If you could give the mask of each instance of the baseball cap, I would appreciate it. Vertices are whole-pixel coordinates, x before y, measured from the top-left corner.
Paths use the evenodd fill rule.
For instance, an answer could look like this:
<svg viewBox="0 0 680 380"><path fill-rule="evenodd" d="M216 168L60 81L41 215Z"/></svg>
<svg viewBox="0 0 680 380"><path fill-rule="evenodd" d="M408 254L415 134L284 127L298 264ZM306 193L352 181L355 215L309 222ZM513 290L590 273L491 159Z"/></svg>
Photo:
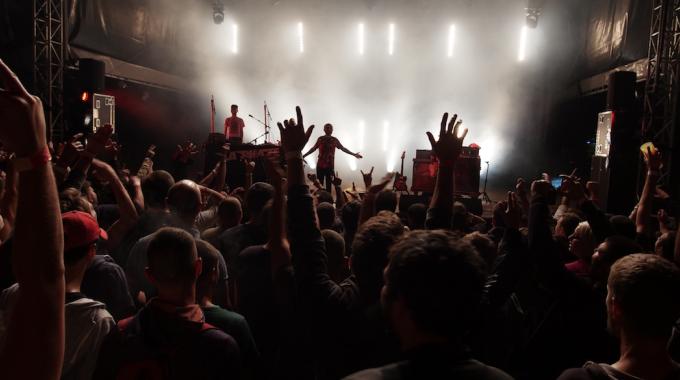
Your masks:
<svg viewBox="0 0 680 380"><path fill-rule="evenodd" d="M70 211L62 214L63 231L64 241L64 250L67 251L76 248L85 246L94 243L101 238L107 241L108 235L104 230L100 229L98 224L94 217L88 213L77 211Z"/></svg>

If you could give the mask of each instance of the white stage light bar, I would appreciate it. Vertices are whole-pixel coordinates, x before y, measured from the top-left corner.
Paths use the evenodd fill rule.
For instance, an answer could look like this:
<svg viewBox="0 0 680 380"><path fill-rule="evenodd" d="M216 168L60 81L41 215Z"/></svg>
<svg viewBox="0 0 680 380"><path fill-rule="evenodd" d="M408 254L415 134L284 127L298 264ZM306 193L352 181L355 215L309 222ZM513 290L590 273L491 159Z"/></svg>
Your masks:
<svg viewBox="0 0 680 380"><path fill-rule="evenodd" d="M298 30L299 48L300 53L304 53L304 30L303 23L301 22L299 22L297 26Z"/></svg>
<svg viewBox="0 0 680 380"><path fill-rule="evenodd" d="M364 36L365 32L365 28L363 23L359 23L358 26L358 51L359 55L364 55L365 47L365 38Z"/></svg>
<svg viewBox="0 0 680 380"><path fill-rule="evenodd" d="M520 39L518 57L518 61L520 61L521 62L525 60L526 56L527 41L528 35L528 28L526 25L522 27L520 35Z"/></svg>
<svg viewBox="0 0 680 380"><path fill-rule="evenodd" d="M234 23L233 25L232 23L232 49L231 49L233 54L238 54L239 47L238 44L238 35L239 29L238 25Z"/></svg>
<svg viewBox="0 0 680 380"><path fill-rule="evenodd" d="M388 53L390 56L394 54L395 36L395 25L394 23L390 23L388 29Z"/></svg>
<svg viewBox="0 0 680 380"><path fill-rule="evenodd" d="M454 57L453 56L454 49L455 43L455 36L456 28L454 24L449 25L448 39L447 50L447 56L450 58Z"/></svg>

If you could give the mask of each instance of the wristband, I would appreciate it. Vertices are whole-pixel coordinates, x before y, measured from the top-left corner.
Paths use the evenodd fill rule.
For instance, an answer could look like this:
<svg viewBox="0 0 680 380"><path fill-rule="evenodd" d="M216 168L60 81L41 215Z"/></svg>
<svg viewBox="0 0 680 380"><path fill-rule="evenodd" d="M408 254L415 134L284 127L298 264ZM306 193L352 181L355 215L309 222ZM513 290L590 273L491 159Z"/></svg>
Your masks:
<svg viewBox="0 0 680 380"><path fill-rule="evenodd" d="M51 155L48 147L46 146L35 153L27 157L18 158L14 158L12 161L14 169L18 172L21 172L30 170L44 166L51 161Z"/></svg>
<svg viewBox="0 0 680 380"><path fill-rule="evenodd" d="M292 159L298 159L302 160L303 159L302 154L300 151L290 151L285 153L285 157L287 160Z"/></svg>

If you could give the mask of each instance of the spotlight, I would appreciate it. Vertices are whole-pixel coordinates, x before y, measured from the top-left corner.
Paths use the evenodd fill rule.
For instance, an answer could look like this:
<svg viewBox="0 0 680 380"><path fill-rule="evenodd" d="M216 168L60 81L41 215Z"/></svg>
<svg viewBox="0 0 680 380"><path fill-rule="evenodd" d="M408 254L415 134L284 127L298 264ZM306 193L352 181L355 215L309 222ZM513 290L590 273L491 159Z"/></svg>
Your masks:
<svg viewBox="0 0 680 380"><path fill-rule="evenodd" d="M300 53L304 53L304 29L303 24L304 23L300 22L298 24L298 33L299 45L299 49Z"/></svg>
<svg viewBox="0 0 680 380"><path fill-rule="evenodd" d="M357 33L358 39L358 51L359 55L364 55L365 42L364 41L365 28L363 23L359 23L358 26L358 35Z"/></svg>
<svg viewBox="0 0 680 380"><path fill-rule="evenodd" d="M237 24L232 24L232 49L231 49L233 54L238 54L239 49L238 44L238 37L239 29Z"/></svg>
<svg viewBox="0 0 680 380"><path fill-rule="evenodd" d="M81 95L81 101L84 103L88 102L90 98L90 96L89 92L85 91L83 91Z"/></svg>
<svg viewBox="0 0 680 380"><path fill-rule="evenodd" d="M526 56L527 34L528 36L528 28L526 25L521 27L520 38L518 56L518 61L521 62L525 60Z"/></svg>
<svg viewBox="0 0 680 380"><path fill-rule="evenodd" d="M218 25L221 24L224 20L224 6L221 1L216 1L213 5L213 19L214 23Z"/></svg>
<svg viewBox="0 0 680 380"><path fill-rule="evenodd" d="M391 23L390 22L388 29L388 53L390 56L394 54L395 34L395 24Z"/></svg>
<svg viewBox="0 0 680 380"><path fill-rule="evenodd" d="M447 51L447 55L449 58L453 58L455 39L455 33L456 29L454 24L451 24L449 28L448 38Z"/></svg>

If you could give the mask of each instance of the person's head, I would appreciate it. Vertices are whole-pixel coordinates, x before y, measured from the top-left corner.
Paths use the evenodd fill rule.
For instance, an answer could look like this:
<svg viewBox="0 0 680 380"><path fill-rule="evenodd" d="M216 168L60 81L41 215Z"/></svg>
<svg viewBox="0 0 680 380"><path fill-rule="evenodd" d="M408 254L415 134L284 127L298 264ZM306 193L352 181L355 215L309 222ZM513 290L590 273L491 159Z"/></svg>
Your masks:
<svg viewBox="0 0 680 380"><path fill-rule="evenodd" d="M333 125L329 123L326 123L324 126L324 133L327 135L332 135L333 131Z"/></svg>
<svg viewBox="0 0 680 380"><path fill-rule="evenodd" d="M195 241L189 233L181 229L169 227L163 227L153 234L147 250L148 265L145 271L148 279L158 290L159 297L179 304L195 303L195 283L202 270L202 261L198 258Z"/></svg>
<svg viewBox="0 0 680 380"><path fill-rule="evenodd" d="M670 232L664 233L659 236L655 242L655 254L660 256L672 262L676 262L674 255L675 246L676 232L671 230Z"/></svg>
<svg viewBox="0 0 680 380"><path fill-rule="evenodd" d="M408 207L407 211L408 225L411 230L424 229L427 211L427 207L421 203L415 203Z"/></svg>
<svg viewBox="0 0 680 380"><path fill-rule="evenodd" d="M385 282L381 295L382 304L404 348L414 348L428 338L451 341L459 341L470 327L479 309L486 279L485 264L472 246L449 231L412 231L390 249L390 259L384 273Z"/></svg>
<svg viewBox="0 0 680 380"><path fill-rule="evenodd" d="M171 212L180 218L184 222L193 224L202 207L202 199L200 189L196 183L190 180L181 180L173 185L168 192L167 197L167 205Z"/></svg>
<svg viewBox="0 0 680 380"><path fill-rule="evenodd" d="M498 255L497 245L488 235L475 231L464 236L463 240L474 247L486 264L486 268L490 273L494 268L496 259Z"/></svg>
<svg viewBox="0 0 680 380"><path fill-rule="evenodd" d="M589 262L596 247L596 241L588 222L580 222L569 237L569 248L571 253L578 258Z"/></svg>
<svg viewBox="0 0 680 380"><path fill-rule="evenodd" d="M228 229L235 226L239 224L241 220L243 215L240 201L234 197L230 196L224 199L219 203L217 212L218 214L218 223L221 229Z"/></svg>
<svg viewBox="0 0 680 380"><path fill-rule="evenodd" d="M323 202L317 206L316 210L319 223L319 228L323 230L324 229L331 229L335 223L335 208L331 203Z"/></svg>
<svg viewBox="0 0 680 380"><path fill-rule="evenodd" d="M359 216L361 207L361 203L355 200L345 204L341 211L341 220L344 228L346 232L352 233L356 231L358 227Z"/></svg>
<svg viewBox="0 0 680 380"><path fill-rule="evenodd" d="M618 260L628 255L636 253L643 252L642 247L633 240L621 235L615 235L609 237L602 243L598 246L592 256L591 275L596 284L605 284L609 275L611 266Z"/></svg>
<svg viewBox="0 0 680 380"><path fill-rule="evenodd" d="M467 209L463 203L459 202L455 202L453 206L453 211L451 221L451 229L455 231L460 231L464 232L468 230L468 213Z"/></svg>
<svg viewBox="0 0 680 380"><path fill-rule="evenodd" d="M151 209L159 209L164 210L166 207L166 198L170 189L175 183L173 176L165 170L155 170L142 180L141 186L146 208Z"/></svg>
<svg viewBox="0 0 680 380"><path fill-rule="evenodd" d="M84 181L83 184L81 191L83 195L93 206L97 206L98 204L98 196L92 185L90 181Z"/></svg>
<svg viewBox="0 0 680 380"><path fill-rule="evenodd" d="M345 254L345 242L343 237L338 233L330 229L325 229L321 231L325 243L327 260L328 274L334 282L339 283L345 279L348 273L348 263Z"/></svg>
<svg viewBox="0 0 680 380"><path fill-rule="evenodd" d="M614 215L610 217L609 221L614 234L624 236L630 239L636 239L636 229L635 222L628 217L623 215Z"/></svg>
<svg viewBox="0 0 680 380"><path fill-rule="evenodd" d="M74 188L66 188L59 193L60 209L63 214L70 211L78 211L87 213L96 218L96 213L94 208L92 205L82 193L78 190Z"/></svg>
<svg viewBox="0 0 680 380"><path fill-rule="evenodd" d="M377 297L382 286L382 272L387 263L389 249L404 234L404 227L396 214L384 212L379 215L373 217L361 225L354 238L350 263L351 269L356 276L359 286L366 297Z"/></svg>
<svg viewBox="0 0 680 380"><path fill-rule="evenodd" d="M262 213L266 205L274 197L274 188L269 184L262 182L253 183L246 194L245 204L249 217L251 221L257 221L261 219Z"/></svg>
<svg viewBox="0 0 680 380"><path fill-rule="evenodd" d="M202 270L196 281L197 300L200 302L203 297L209 298L208 301L212 302L213 291L219 280L219 258L220 252L208 242L201 240L195 240L196 247L198 256L201 260L202 264Z"/></svg>
<svg viewBox="0 0 680 380"><path fill-rule="evenodd" d="M96 244L101 239L105 241L108 237L105 231L99 228L98 223L92 215L88 213L80 211L70 211L62 214L62 220L64 244L64 255L65 275L67 281L75 280L80 283L89 264L96 253Z"/></svg>
<svg viewBox="0 0 680 380"><path fill-rule="evenodd" d="M319 190L316 195L317 199L317 203L328 203L333 204L334 202L333 198L331 193L325 190Z"/></svg>
<svg viewBox="0 0 680 380"><path fill-rule="evenodd" d="M659 339L665 344L669 337L676 322L680 317L680 270L671 262L659 256L648 254L632 254L620 259L612 266L608 281L607 307L608 315L608 326L611 332L618 336L625 334L630 338L636 339L643 338Z"/></svg>
<svg viewBox="0 0 680 380"><path fill-rule="evenodd" d="M232 116L236 116L238 112L238 105L234 104L232 104L230 108L230 109Z"/></svg>
<svg viewBox="0 0 680 380"><path fill-rule="evenodd" d="M581 221L581 218L577 215L573 213L564 213L558 220L555 229L555 236L567 237L571 236Z"/></svg>
<svg viewBox="0 0 680 380"><path fill-rule="evenodd" d="M397 194L393 191L389 190L385 190L378 193L375 200L375 204L376 212L382 211L386 211L395 212L398 203Z"/></svg>

